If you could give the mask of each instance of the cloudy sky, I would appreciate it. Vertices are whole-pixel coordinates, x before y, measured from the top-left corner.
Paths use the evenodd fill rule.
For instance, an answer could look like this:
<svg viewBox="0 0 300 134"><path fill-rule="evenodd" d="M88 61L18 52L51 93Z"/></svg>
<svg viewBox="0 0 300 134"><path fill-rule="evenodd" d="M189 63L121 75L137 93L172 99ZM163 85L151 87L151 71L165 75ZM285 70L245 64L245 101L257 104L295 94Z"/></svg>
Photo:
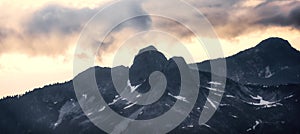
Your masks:
<svg viewBox="0 0 300 134"><path fill-rule="evenodd" d="M77 56L83 59L89 57L86 54L78 55L74 55L81 33L90 19L98 12L116 2L109 0L102 0L98 1L92 0L62 0L58 1L44 0L34 1L0 0L0 97L16 94L20 94L33 89L48 84L70 80L73 76L73 62L74 56ZM246 49L254 46L264 39L271 37L280 37L289 41L293 47L300 50L300 44L296 41L300 39L300 1L250 0L228 0L224 1L214 0L210 1L204 0L185 0L188 4L194 7L201 12L203 16L197 14L191 15L179 5L173 4L163 1L159 3L148 0L132 0L123 4L115 9L109 11L105 16L109 21L98 20L97 28L112 27L116 20L115 18L138 13L147 14L154 8L160 11L167 12L188 17L188 19L184 19L182 23L190 23L194 25L199 25L198 29L203 30L201 36L205 38L216 38L205 34L206 27L196 23L196 19L205 16L213 28L220 42L225 56L229 56ZM134 18L115 27L109 35L103 41L102 45L97 54L95 64L102 66L113 66L112 59L116 52L120 49L134 53L144 45L152 44L161 46L160 49L181 48L175 45L178 40L190 51L194 61L199 62L210 58L204 54L202 47L198 47L197 40L194 34L180 23L157 16L143 16ZM132 34L139 32L141 33L132 38ZM152 33L142 32L155 29ZM160 33L157 29L164 31ZM173 56L172 52L169 57ZM127 40L125 44L123 40Z"/></svg>

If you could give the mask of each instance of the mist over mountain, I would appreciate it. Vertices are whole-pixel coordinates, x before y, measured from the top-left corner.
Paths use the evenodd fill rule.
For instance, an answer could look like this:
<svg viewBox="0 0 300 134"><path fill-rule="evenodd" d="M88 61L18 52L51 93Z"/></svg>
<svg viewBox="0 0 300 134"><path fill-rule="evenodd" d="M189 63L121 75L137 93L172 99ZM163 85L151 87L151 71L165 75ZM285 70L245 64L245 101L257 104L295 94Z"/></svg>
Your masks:
<svg viewBox="0 0 300 134"><path fill-rule="evenodd" d="M189 98L180 96L180 87L182 83L188 83L192 81L195 74L200 76L198 97L192 110L184 121L169 133L207 133L211 134L222 133L230 133L234 134L245 133L300 133L300 112L299 101L300 97L299 70L299 52L290 46L287 41L277 38L271 38L263 41L255 47L244 51L230 57L226 58L228 75L229 79L224 83L211 80L211 75L219 76L210 73L209 60L198 64L200 71L190 69L182 57L173 57L168 59L160 52L152 46L142 49L136 56L133 63L130 67L120 66L112 68L92 67L75 77L74 80L84 77L88 73L95 71L96 81L99 91L110 108L121 116L137 120L142 120L151 119L162 115L172 108L177 101L185 103L189 103ZM0 101L0 132L17 134L28 133L32 133L36 134L41 133L55 133L62 134L67 133L82 134L105 133L93 124L83 112L78 103L82 101L95 101L95 95L89 95L85 94L77 98L74 91L73 80L64 83L51 85L36 89L22 96L8 97ZM140 105L134 104L122 99L116 90L113 83L112 72L122 75L126 72L129 72L128 80L121 81L121 87L125 89L135 90L141 93L146 93L151 89L149 77L153 71L158 71L164 74L167 82L166 89L158 101L148 105ZM210 120L204 124L200 126L198 122L200 115L203 110L210 108L216 109L216 112ZM223 96L222 100L219 106L214 98L206 99L209 93L219 96ZM187 79L181 80L179 66L187 69ZM102 107L98 109L90 109L90 115L102 112L106 107ZM225 86L225 91L219 90L220 86ZM122 126L116 126L116 129L122 130ZM209 107L204 106L206 102L209 102ZM106 118L100 117L105 122Z"/></svg>
<svg viewBox="0 0 300 134"><path fill-rule="evenodd" d="M295 49L290 45L288 41L280 38L269 38L264 40L254 47L243 51L236 54L232 56L226 58L227 70L227 77L233 80L243 84L248 84L271 85L278 85L285 84L300 83L300 52ZM209 60L198 64L199 69L202 71L210 72L210 64Z"/></svg>

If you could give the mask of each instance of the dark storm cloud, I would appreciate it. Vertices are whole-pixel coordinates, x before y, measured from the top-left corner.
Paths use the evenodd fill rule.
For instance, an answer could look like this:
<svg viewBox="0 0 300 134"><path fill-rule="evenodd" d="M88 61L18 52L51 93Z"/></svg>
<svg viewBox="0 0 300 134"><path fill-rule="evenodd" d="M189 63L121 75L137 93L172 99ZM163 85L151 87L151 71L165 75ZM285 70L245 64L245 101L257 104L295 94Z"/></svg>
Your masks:
<svg viewBox="0 0 300 134"><path fill-rule="evenodd" d="M70 8L57 5L49 5L35 12L29 20L25 24L26 28L26 32L32 34L48 34L54 31L57 31L62 33L67 34L75 32L79 32L91 17L104 7L99 7L94 9L86 8L78 9L74 8ZM130 27L136 29L147 29L151 20L149 16L141 16L125 22L119 25L115 30L116 31L122 30L125 27ZM143 13L147 14L142 8L139 2L124 2L122 9L124 13L128 14ZM114 10L106 17L117 17L120 12ZM103 25L100 19L99 21L99 25ZM104 26L109 26L109 24L104 24Z"/></svg>
<svg viewBox="0 0 300 134"><path fill-rule="evenodd" d="M114 30L114 32L117 32L121 30L126 27L134 28L135 29L139 31L141 31L149 29L151 27L151 23L152 21L150 17L150 16L147 15L143 16L138 16L128 20L124 22L117 26ZM148 14L147 13L143 11L146 14ZM141 9L140 11L142 11Z"/></svg>
<svg viewBox="0 0 300 134"><path fill-rule="evenodd" d="M129 1L122 1L118 4L114 5L110 8L104 9L103 14L100 15L103 16L98 18L96 15L94 22L102 22L103 26L93 26L97 28L96 29L101 31L102 27L106 27L103 29L109 28L113 31L111 31L105 35L105 39L102 41L97 40L97 36L95 39L89 46L86 47L90 47L92 51L93 50L98 47L100 46L98 53L98 57L102 57L103 53L113 51L117 45L118 45L128 38L134 33L145 31L149 30L151 28L152 24L152 19L148 14L142 7L143 1L139 0L133 0ZM102 18L103 17L107 18L107 20L105 21L98 20ZM124 17L127 19L120 21L119 17L122 18ZM133 17L131 18L126 18L127 17ZM116 24L118 25L113 25ZM104 35L99 35L102 36Z"/></svg>
<svg viewBox="0 0 300 134"><path fill-rule="evenodd" d="M149 14L143 9L141 4L142 4L143 1L135 0L133 0L129 2L125 1L121 2L122 3L120 7L116 7L120 10L119 11L115 11L115 9L109 12L111 12L111 13L109 17L116 17L122 15L128 14L132 15L139 14L144 14L144 16L137 16L133 18L127 18L129 19L123 22L122 23L121 21L119 25L115 27L114 32L117 32L127 27L135 29L139 31L150 29L152 20L151 20L150 16L146 15ZM114 16L115 15L117 16Z"/></svg>
<svg viewBox="0 0 300 134"><path fill-rule="evenodd" d="M19 24L23 28L11 29L3 27L0 28L0 44L1 42L0 50L0 54L13 52L14 53L20 53L32 56L42 55L51 56L55 56L64 55L71 45L72 40L74 35L78 34L83 26L94 13L98 11L97 9L81 8L83 9L69 8L58 5L49 5L47 6L35 11L33 14L29 14L30 17L26 18L26 20L22 20Z"/></svg>
<svg viewBox="0 0 300 134"><path fill-rule="evenodd" d="M151 18L157 22L158 23L154 23L153 26L154 27L164 31L168 33L172 33L173 34L177 37L186 38L190 38L188 37L194 36L194 33L183 24L180 22L169 19L164 18L160 17L153 17ZM186 21L188 21L187 19Z"/></svg>
<svg viewBox="0 0 300 134"><path fill-rule="evenodd" d="M26 29L25 33L31 35L45 35L52 34L52 32L59 32L65 35L75 33L79 33L83 28L83 27L88 21L94 15L104 7L99 7L94 9L85 8L81 9L70 8L57 5L50 5L40 10L35 12L26 24ZM109 36L114 36L115 33L119 32L125 28L130 28L134 30L138 30L139 31L148 29L151 25L151 17L147 16L139 16L126 21L122 22L113 29ZM130 2L123 2L121 7L118 7L118 10L115 9L110 11L109 7L105 7L109 9L109 14L104 15L111 18L118 17L119 15L130 14L147 14L142 8L139 1L132 1ZM94 27L115 27L110 24L113 22L104 23L100 20L96 19L97 25L99 25ZM103 46L106 47L114 43L114 39L109 42L104 42ZM115 19L111 19L112 22Z"/></svg>
<svg viewBox="0 0 300 134"><path fill-rule="evenodd" d="M64 34L67 34L80 31L83 25L88 21L90 17L96 13L99 9L88 9L90 8L76 9L70 8L57 5L49 5L40 10L36 11L28 21L25 25L26 27L26 33L33 34L49 34L54 31L60 32Z"/></svg>
<svg viewBox="0 0 300 134"><path fill-rule="evenodd" d="M4 53L15 52L24 53L30 55L49 55L53 56L58 55L64 55L66 51L70 48L70 45L75 45L69 41L74 42L72 36L79 36L79 34L84 27L88 20L100 10L105 7L101 6L96 8L72 8L59 5L49 5L37 10L27 18L21 22L19 22L23 29L11 30L0 26L0 40L1 46L0 55ZM148 16L140 16L124 22L117 26L111 34L113 40L108 42L104 42L106 46L108 46L114 43L114 34L119 32L125 28L130 28L134 30L143 30L148 29L151 25L151 18ZM142 8L139 2L135 1L136 2L128 2L124 3L124 6L119 8L121 12L113 10L107 14L107 17L118 17L118 15L126 14L130 14L141 13L147 14ZM103 24L102 25L101 20L97 20L100 27L112 27L110 22Z"/></svg>
<svg viewBox="0 0 300 134"><path fill-rule="evenodd" d="M300 29L300 6L296 6L298 7L294 7L289 13L283 13L279 12L275 14L268 17L268 16L265 17L258 21L255 22L258 24L269 25L286 26L290 26L295 28Z"/></svg>
<svg viewBox="0 0 300 134"><path fill-rule="evenodd" d="M102 6L95 8L74 8L58 5L49 5L37 10L22 22L19 22L23 29L13 30L0 26L0 54L11 51L16 51L29 54L62 55L69 47L71 38L67 39L70 36L79 35L80 32L89 19L104 7ZM260 30L269 26L285 26L300 29L300 1L294 1L287 3L284 1L267 1L262 3L255 7L242 6L247 1L235 0L222 1L216 0L209 1L205 0L187 0L187 2L201 11L214 27L215 30L220 37L230 39L253 31ZM118 34L124 32L123 29L128 29L142 31L150 29L155 25L155 27L160 27L169 31L183 38L188 38L195 35L180 24L175 22L168 21L155 20L154 17L147 16L147 4L152 4L150 0L134 0L129 2L123 1L122 6L118 7L119 11L113 10L109 11L106 17L110 17L112 22L115 22L119 16L126 16L129 14L145 14L146 16L142 16L131 19L119 24L113 30L103 43L103 48L105 49L119 41ZM193 18L198 17L204 17L195 14L194 16L189 16L190 19L183 21L190 21L196 25L199 25L199 29L205 31L205 28L195 22ZM165 10L167 12L172 12L175 14L185 14L187 11L182 11L176 8L169 8L174 11ZM110 22L102 24L100 19L99 27L113 27ZM100 41L95 37L95 45L99 45ZM162 0L160 4L167 4L169 3ZM6 43L5 42L7 38L10 38L10 42ZM160 22L154 23L154 21L162 21ZM175 7L179 5L170 5Z"/></svg>
<svg viewBox="0 0 300 134"><path fill-rule="evenodd" d="M241 35L246 34L252 31L260 30L266 28L270 26L283 26L295 28L299 29L300 17L300 1L287 1L269 0L261 3L256 6L252 7L245 6L244 4L249 1L234 0L224 1L215 1L217 0L209 1L197 2L193 0L189 0L190 4L196 6L204 15L210 22L214 27L219 36L221 37L230 39Z"/></svg>

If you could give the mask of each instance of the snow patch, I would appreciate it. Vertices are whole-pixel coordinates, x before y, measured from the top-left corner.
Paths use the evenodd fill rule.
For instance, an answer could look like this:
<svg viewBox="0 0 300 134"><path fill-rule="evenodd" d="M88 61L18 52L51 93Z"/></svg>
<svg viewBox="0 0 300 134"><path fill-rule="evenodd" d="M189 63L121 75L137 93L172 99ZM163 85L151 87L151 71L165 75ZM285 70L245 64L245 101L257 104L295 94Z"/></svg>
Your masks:
<svg viewBox="0 0 300 134"><path fill-rule="evenodd" d="M251 98L252 98L256 100L260 100L259 101L258 103L252 102L250 102L254 105L269 105L274 103L276 102L267 101L262 98L262 97L258 95L255 97L251 95L250 94Z"/></svg>
<svg viewBox="0 0 300 134"><path fill-rule="evenodd" d="M251 98L252 98L256 100L259 100L259 102L246 102L246 103L257 106L264 106L264 108L277 107L275 106L281 105L282 107L282 104L280 103L269 101L262 99L264 98L258 95L255 97L251 95L250 94Z"/></svg>
<svg viewBox="0 0 300 134"><path fill-rule="evenodd" d="M93 114L92 112L88 113L87 112L87 116L89 116Z"/></svg>
<svg viewBox="0 0 300 134"><path fill-rule="evenodd" d="M83 99L87 99L87 94L82 94L82 96L85 98Z"/></svg>
<svg viewBox="0 0 300 134"><path fill-rule="evenodd" d="M141 87L141 84L134 86L131 85L130 80L127 81L127 85L129 88L131 93L135 91L140 85Z"/></svg>
<svg viewBox="0 0 300 134"><path fill-rule="evenodd" d="M192 125L187 125L188 129L189 128L195 127Z"/></svg>
<svg viewBox="0 0 300 134"><path fill-rule="evenodd" d="M129 105L123 108L123 109L127 109L135 105L137 103L133 103Z"/></svg>
<svg viewBox="0 0 300 134"><path fill-rule="evenodd" d="M209 90L218 92L222 92L223 94L224 91L216 88L206 87L204 88L207 88Z"/></svg>
<svg viewBox="0 0 300 134"><path fill-rule="evenodd" d="M165 106L170 107L170 105L166 103Z"/></svg>
<svg viewBox="0 0 300 134"><path fill-rule="evenodd" d="M113 105L114 104L119 100L120 100L121 97L117 97L119 98L115 98L111 103L108 103L108 105Z"/></svg>
<svg viewBox="0 0 300 134"><path fill-rule="evenodd" d="M140 111L139 115L141 115L145 112L142 111Z"/></svg>
<svg viewBox="0 0 300 134"><path fill-rule="evenodd" d="M215 95L222 97L222 94L216 93L212 93Z"/></svg>
<svg viewBox="0 0 300 134"><path fill-rule="evenodd" d="M58 126L60 124L57 122L55 123L54 124L54 128Z"/></svg>
<svg viewBox="0 0 300 134"><path fill-rule="evenodd" d="M270 67L268 66L266 67L265 68L265 78L269 78L273 76L275 73L273 73L270 71Z"/></svg>
<svg viewBox="0 0 300 134"><path fill-rule="evenodd" d="M104 105L102 108L97 111L100 112L104 110L105 110L106 107Z"/></svg>
<svg viewBox="0 0 300 134"><path fill-rule="evenodd" d="M207 99L209 103L210 103L213 108L217 109L216 105L208 98Z"/></svg>
<svg viewBox="0 0 300 134"><path fill-rule="evenodd" d="M201 124L203 125L207 127L207 128L211 128L212 127L208 125L204 123L205 124Z"/></svg>
<svg viewBox="0 0 300 134"><path fill-rule="evenodd" d="M172 97L177 99L178 100L185 101L183 102L189 103L189 101L187 101L185 97L179 96L175 96L170 93L167 94Z"/></svg>
<svg viewBox="0 0 300 134"><path fill-rule="evenodd" d="M289 69L289 66L285 66L283 67L279 68L282 70Z"/></svg>
<svg viewBox="0 0 300 134"><path fill-rule="evenodd" d="M260 123L260 121L255 121L255 125L254 125L250 128L249 128L246 130L247 132L252 130L256 130L255 129Z"/></svg>
<svg viewBox="0 0 300 134"><path fill-rule="evenodd" d="M234 118L239 118L235 115L230 115Z"/></svg>
<svg viewBox="0 0 300 134"><path fill-rule="evenodd" d="M218 104L221 106L231 106L228 104Z"/></svg>
<svg viewBox="0 0 300 134"><path fill-rule="evenodd" d="M226 97L231 98L236 98L234 96L230 95L226 95Z"/></svg>
<svg viewBox="0 0 300 134"><path fill-rule="evenodd" d="M62 121L66 114L67 116L68 114L78 112L79 109L78 106L76 108L76 104L75 106L72 98L71 101L67 101L60 109L59 111L59 115L57 120L54 124L53 129L55 129Z"/></svg>
<svg viewBox="0 0 300 134"><path fill-rule="evenodd" d="M291 95L284 97L284 99L288 99L293 97L295 95Z"/></svg>
<svg viewBox="0 0 300 134"><path fill-rule="evenodd" d="M208 84L217 85L223 85L220 83L215 81L211 81L207 83L210 83Z"/></svg>

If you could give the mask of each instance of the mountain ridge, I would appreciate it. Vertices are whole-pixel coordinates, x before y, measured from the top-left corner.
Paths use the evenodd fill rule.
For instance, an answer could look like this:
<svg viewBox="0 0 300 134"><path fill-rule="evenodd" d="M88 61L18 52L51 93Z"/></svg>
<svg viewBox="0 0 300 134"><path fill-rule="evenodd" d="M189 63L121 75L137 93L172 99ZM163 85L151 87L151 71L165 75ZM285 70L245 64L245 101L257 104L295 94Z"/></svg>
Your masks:
<svg viewBox="0 0 300 134"><path fill-rule="evenodd" d="M238 82L245 84L254 84L267 85L278 84L276 85L285 84L300 83L300 66L300 52L291 46L288 41L280 38L269 38L262 41L254 47L247 49L229 57L209 60L197 63L198 67L201 71L210 72L210 67L209 62L224 59L226 60L227 68L227 74L228 78L232 79Z"/></svg>
<svg viewBox="0 0 300 134"><path fill-rule="evenodd" d="M131 67L120 66L112 68L98 67L99 66L92 67L77 75L74 79L64 83L47 86L35 90L22 96L9 98L0 100L0 131L4 133L14 133L18 134L23 133L72 133L76 134L105 133L94 125L87 116L81 109L78 101L94 101L95 94L84 94L76 97L74 90L73 81L81 76L94 71L96 75L96 82L100 93L108 106L121 116L138 120L142 120L156 118L172 108L175 102L180 101L186 103L189 98L180 97L180 86L182 82L179 69L174 61L176 58L165 59L164 55L156 50L151 52L147 51L138 54L135 58L141 58L141 60L136 60L136 67L134 67L133 72L146 68L150 71L144 71L140 74L132 73L132 77L142 78L142 80L137 79L137 83L136 91L143 91L149 89L149 76L152 71L160 71L165 75L167 82L166 90L158 101L148 105L136 105L121 99L113 84L112 80L111 71L116 71L121 74L124 72L129 71ZM300 84L262 86L258 85L245 85L229 79L224 83L220 83L211 79L212 74L208 72L198 71L200 77L198 98L192 110L184 121L169 133L231 133L235 134L242 133L300 133L300 122L298 121L300 109L299 107L300 93ZM210 120L203 125L198 125L198 120L203 110L213 108L217 111ZM215 98L207 98L208 94L223 95L222 100L220 104L216 103ZM125 89L130 89L134 87L129 80L120 85ZM151 61L147 64L159 63L163 66L157 65L144 65L145 58ZM90 109L92 115L103 110L103 106L101 109ZM188 67L181 56L179 64ZM225 85L225 92L218 89L219 85ZM137 110L140 110L138 115L132 116ZM209 106L204 106L207 101ZM182 80L187 82L190 80ZM104 123L106 118L103 118Z"/></svg>

